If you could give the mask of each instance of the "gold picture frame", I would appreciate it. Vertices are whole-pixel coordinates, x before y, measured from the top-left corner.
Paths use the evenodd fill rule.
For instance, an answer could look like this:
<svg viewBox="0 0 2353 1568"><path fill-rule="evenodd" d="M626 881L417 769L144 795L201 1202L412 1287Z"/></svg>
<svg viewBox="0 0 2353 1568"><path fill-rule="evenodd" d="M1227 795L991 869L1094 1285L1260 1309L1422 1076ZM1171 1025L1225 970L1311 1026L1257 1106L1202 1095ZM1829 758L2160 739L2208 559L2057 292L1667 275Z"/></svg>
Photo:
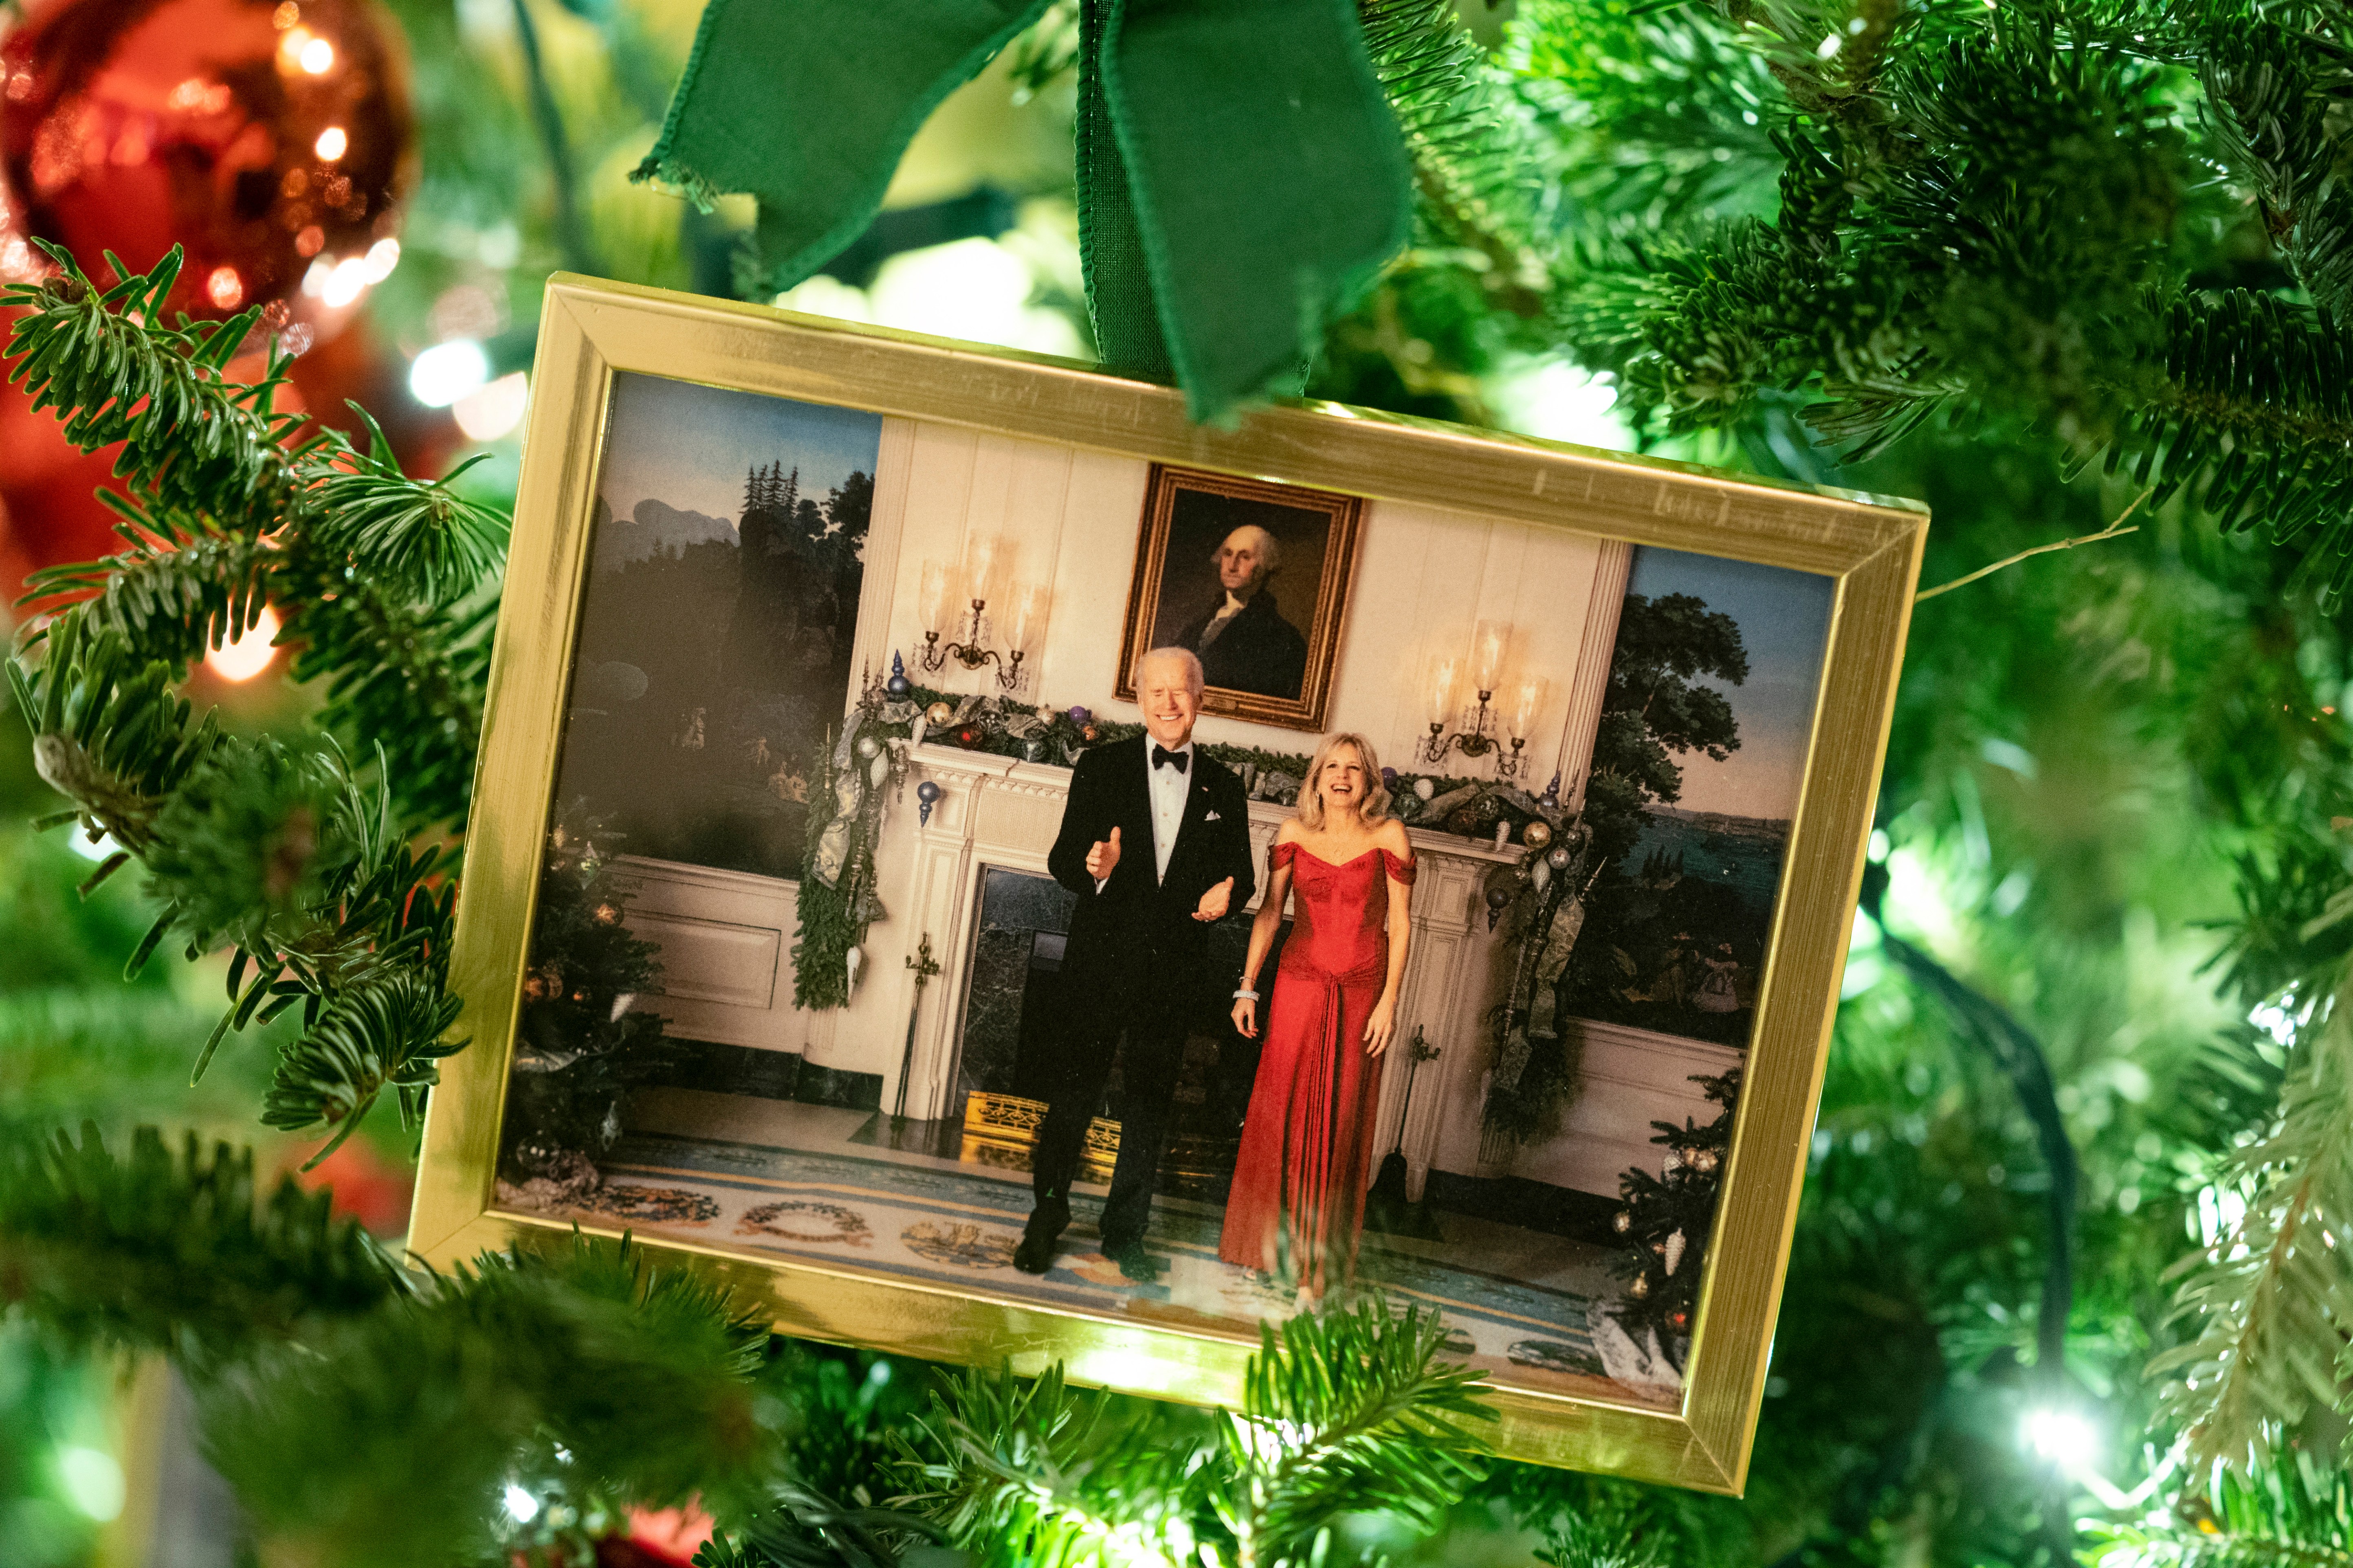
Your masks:
<svg viewBox="0 0 2353 1568"><path fill-rule="evenodd" d="M1364 498L1156 463L1151 465L1115 689L1121 700L1134 700L1134 663L1145 650L1161 646L1186 646L1202 656L1207 678L1202 711L1315 732L1324 728L1354 566ZM1273 521L1294 513L1293 553L1310 556L1303 573L1296 564L1250 599L1246 610L1229 623L1234 629L1211 641L1199 637L1211 596L1208 581L1184 605L1176 604L1171 556L1180 551L1208 558L1203 543L1260 519ZM1263 620L1290 648L1231 655L1253 624ZM1282 618L1282 595L1303 580L1315 585L1300 627ZM1179 510L1194 512L1180 522Z"/></svg>
<svg viewBox="0 0 2353 1568"><path fill-rule="evenodd" d="M1290 403L1256 409L1229 430L1189 422L1178 392L1108 376L1080 363L561 274L545 289L512 543L458 905L451 976L471 1046L448 1061L427 1118L408 1247L425 1263L446 1268L486 1249L540 1245L570 1233L573 1221L497 1208L495 1171L540 880L615 377L625 372L820 404L1129 459L1506 520L1534 529L1785 567L1831 580L1827 638L1804 748L1802 783L1757 992L1746 1078L1681 1394L1670 1409L1496 1383L1497 1447L1507 1457L1734 1494L1744 1485L1927 521L1925 508L1328 404ZM1034 1373L1060 1362L1073 1381L1180 1401L1238 1404L1255 1333L1124 1319L879 1276L846 1254L832 1261L762 1258L702 1240L638 1233L654 1252L697 1260L789 1335Z"/></svg>

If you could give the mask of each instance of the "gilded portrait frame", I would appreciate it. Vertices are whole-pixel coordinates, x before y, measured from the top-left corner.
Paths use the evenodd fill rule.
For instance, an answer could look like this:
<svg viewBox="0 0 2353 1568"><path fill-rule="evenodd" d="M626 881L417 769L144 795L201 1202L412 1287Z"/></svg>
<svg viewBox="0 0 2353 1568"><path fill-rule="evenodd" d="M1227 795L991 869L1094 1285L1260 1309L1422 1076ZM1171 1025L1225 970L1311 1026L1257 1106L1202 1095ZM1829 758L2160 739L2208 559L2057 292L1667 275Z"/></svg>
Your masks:
<svg viewBox="0 0 2353 1568"><path fill-rule="evenodd" d="M1115 378L1076 363L560 274L544 292L525 447L460 887L451 976L471 1046L448 1061L427 1118L408 1247L421 1261L444 1268L483 1251L555 1240L572 1223L494 1209L494 1173L614 375L632 372L932 421L1250 479L1469 510L1601 538L1793 568L1833 578L1830 629L1714 1240L1679 1405L1669 1411L1497 1384L1495 1445L1505 1457L1726 1493L1743 1489L1860 880L1927 518L1923 507L1324 403L1291 402L1255 410L1229 430L1189 421L1177 391ZM1034 1374L1060 1362L1072 1381L1191 1403L1239 1403L1254 1335L1175 1330L878 1277L850 1266L753 1258L710 1245L640 1234L655 1254L696 1260L789 1335Z"/></svg>
<svg viewBox="0 0 2353 1568"><path fill-rule="evenodd" d="M1121 655L1115 675L1115 695L1132 701L1134 660L1155 645L1154 631L1161 617L1176 500L1182 493L1204 494L1323 513L1327 520L1311 613L1303 631L1305 650L1299 694L1289 699L1208 683L1203 694L1202 711L1304 731L1321 731L1325 722L1355 565L1363 497L1155 463L1151 465Z"/></svg>

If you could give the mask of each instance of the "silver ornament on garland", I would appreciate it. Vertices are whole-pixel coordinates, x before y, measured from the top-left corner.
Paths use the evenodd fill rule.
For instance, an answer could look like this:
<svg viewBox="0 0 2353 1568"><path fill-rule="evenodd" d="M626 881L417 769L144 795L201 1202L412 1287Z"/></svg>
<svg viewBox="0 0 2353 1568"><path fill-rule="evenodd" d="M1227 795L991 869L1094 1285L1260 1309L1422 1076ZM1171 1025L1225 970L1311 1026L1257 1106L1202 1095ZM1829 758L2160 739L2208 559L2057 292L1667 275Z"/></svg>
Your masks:
<svg viewBox="0 0 2353 1568"><path fill-rule="evenodd" d="M944 793L942 786L933 780L925 779L917 785L916 793L919 805L919 818L922 825L926 826L934 806Z"/></svg>
<svg viewBox="0 0 2353 1568"><path fill-rule="evenodd" d="M845 952L845 968L848 989L853 994L864 962L862 949L853 944Z"/></svg>
<svg viewBox="0 0 2353 1568"><path fill-rule="evenodd" d="M871 760L881 751L881 742L871 735L861 735L856 742L856 752L860 757Z"/></svg>
<svg viewBox="0 0 2353 1568"><path fill-rule="evenodd" d="M1623 1236L1630 1231L1632 1224L1632 1216L1630 1210L1620 1209L1613 1217L1612 1226L1615 1232Z"/></svg>
<svg viewBox="0 0 2353 1568"><path fill-rule="evenodd" d="M1631 1298L1638 1300L1646 1299L1651 1292L1650 1282L1647 1276L1638 1276L1630 1284L1629 1294Z"/></svg>
<svg viewBox="0 0 2353 1568"><path fill-rule="evenodd" d="M1565 846L1556 846L1547 852L1545 861L1556 871L1566 871L1574 858L1571 851Z"/></svg>
<svg viewBox="0 0 2353 1568"><path fill-rule="evenodd" d="M1685 1252L1687 1244L1683 1230L1679 1228L1666 1239L1662 1248L1667 1274L1673 1275Z"/></svg>

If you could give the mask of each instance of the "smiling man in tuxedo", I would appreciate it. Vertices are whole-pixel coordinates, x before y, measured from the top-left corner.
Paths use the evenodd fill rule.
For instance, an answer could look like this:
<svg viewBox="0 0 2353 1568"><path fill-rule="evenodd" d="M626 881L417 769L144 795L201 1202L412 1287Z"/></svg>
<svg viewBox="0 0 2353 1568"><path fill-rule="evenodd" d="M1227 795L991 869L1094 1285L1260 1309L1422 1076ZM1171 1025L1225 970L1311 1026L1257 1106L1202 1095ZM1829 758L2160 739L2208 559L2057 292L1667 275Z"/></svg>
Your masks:
<svg viewBox="0 0 2353 1568"><path fill-rule="evenodd" d="M1103 1250L1131 1279L1150 1280L1159 1268L1142 1243L1196 994L1206 980L1208 925L1247 903L1254 889L1245 794L1239 778L1191 743L1204 684L1200 660L1186 648L1158 648L1139 658L1134 677L1146 735L1089 751L1078 762L1049 868L1057 881L1077 895L1062 969L1063 1024L1048 1109L1032 1163L1036 1202L1013 1262L1027 1273L1046 1273L1070 1215L1069 1195L1086 1133L1124 1039L1120 1147L1100 1226Z"/></svg>

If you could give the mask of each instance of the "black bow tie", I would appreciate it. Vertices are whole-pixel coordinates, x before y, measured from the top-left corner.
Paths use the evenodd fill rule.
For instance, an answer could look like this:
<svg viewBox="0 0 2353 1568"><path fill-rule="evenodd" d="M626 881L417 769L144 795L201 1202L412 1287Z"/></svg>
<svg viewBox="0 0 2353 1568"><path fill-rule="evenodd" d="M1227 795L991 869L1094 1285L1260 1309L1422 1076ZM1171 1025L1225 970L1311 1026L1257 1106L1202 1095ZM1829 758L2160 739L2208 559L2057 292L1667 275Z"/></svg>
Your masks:
<svg viewBox="0 0 2353 1568"><path fill-rule="evenodd" d="M1187 771L1189 759L1188 754L1183 752L1172 752L1157 743L1153 746L1152 764L1155 769L1163 765L1172 766L1181 773Z"/></svg>

